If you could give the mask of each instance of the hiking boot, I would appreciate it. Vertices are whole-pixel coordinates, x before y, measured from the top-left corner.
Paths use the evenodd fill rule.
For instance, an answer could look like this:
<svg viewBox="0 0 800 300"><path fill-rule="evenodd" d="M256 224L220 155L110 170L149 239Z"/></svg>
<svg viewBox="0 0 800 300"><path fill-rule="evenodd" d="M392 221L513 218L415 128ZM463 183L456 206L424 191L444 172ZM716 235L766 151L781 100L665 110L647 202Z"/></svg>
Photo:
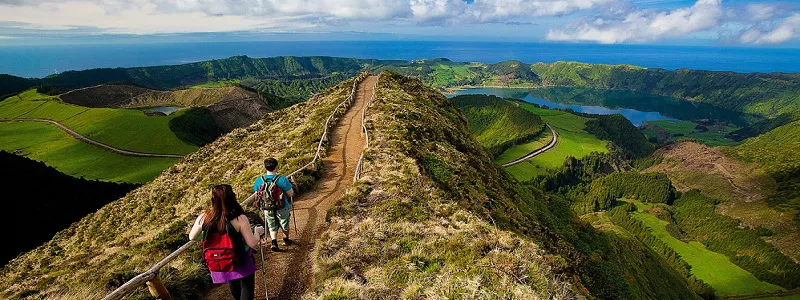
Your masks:
<svg viewBox="0 0 800 300"><path fill-rule="evenodd" d="M271 249L273 252L277 252L281 250L279 249L278 245L277 240L272 240L271 245Z"/></svg>
<svg viewBox="0 0 800 300"><path fill-rule="evenodd" d="M288 246L292 244L292 240L287 237L285 237L284 236L283 241L284 246Z"/></svg>

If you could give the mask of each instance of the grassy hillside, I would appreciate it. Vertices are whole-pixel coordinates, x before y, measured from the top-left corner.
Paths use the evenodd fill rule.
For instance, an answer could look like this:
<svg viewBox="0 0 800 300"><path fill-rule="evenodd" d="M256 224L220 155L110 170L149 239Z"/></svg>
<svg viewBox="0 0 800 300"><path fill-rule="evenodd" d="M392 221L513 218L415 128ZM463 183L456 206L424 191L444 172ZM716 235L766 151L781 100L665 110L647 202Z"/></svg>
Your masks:
<svg viewBox="0 0 800 300"><path fill-rule="evenodd" d="M677 238L667 228L675 225L661 219L647 211L652 210L654 206L635 201L628 200L636 205L639 210L631 215L640 221L650 230L652 235L662 241L679 255L691 268L691 273L699 279L707 283L716 290L716 296L749 295L783 290L781 287L758 280L755 276L733 263L727 256L710 250L699 241L684 241Z"/></svg>
<svg viewBox="0 0 800 300"><path fill-rule="evenodd" d="M254 178L263 172L263 159L272 155L282 162L280 171L285 172L295 169L311 160L325 120L330 113L349 93L353 81L348 81L303 103L266 116L263 120L244 129L238 129L191 154L150 183L144 185L120 200L110 203L59 233L50 241L10 262L0 273L0 298L32 297L98 298L152 264L185 242L185 228L201 210L207 207L209 195L208 186L213 183L230 183L239 197L248 196ZM203 273L197 260L200 247L196 247L162 270L161 275L172 294L185 299L193 299L209 285L207 274ZM316 172L309 171L296 178L302 187L308 187ZM268 145L262 142L276 132L282 132L284 138ZM147 292L141 288L138 295Z"/></svg>
<svg viewBox="0 0 800 300"><path fill-rule="evenodd" d="M552 149L544 153L522 163L506 168L506 170L519 180L523 181L532 179L534 176L546 173L548 169L552 169L560 167L568 157L572 157L581 158L593 152L603 153L608 152L607 147L608 142L600 139L585 131L586 123L591 119L563 111L551 110L541 108L530 104L520 103L520 107L537 115L550 124L558 134L558 144Z"/></svg>
<svg viewBox="0 0 800 300"><path fill-rule="evenodd" d="M123 149L144 152L167 154L182 154L195 151L197 148L178 139L168 126L169 121L183 112L177 112L169 116L147 116L141 111L135 110L100 108L90 108L66 104L52 97L36 93L36 89L21 93L18 97L10 97L0 103L0 118L42 118L57 121L89 138Z"/></svg>
<svg viewBox="0 0 800 300"><path fill-rule="evenodd" d="M74 177L113 182L145 183L151 180L157 176L164 170L176 163L180 159L170 158L152 158L125 156L82 142L69 135L54 125L35 122L0 122L0 149L20 155L37 161L41 161L63 173L70 175Z"/></svg>
<svg viewBox="0 0 800 300"><path fill-rule="evenodd" d="M484 146L492 157L496 157L511 147L528 141L540 135L545 129L545 125L539 116L518 107L513 103L495 96L477 95L464 95L451 98L452 103L461 110L467 118L471 132L475 135L479 143Z"/></svg>
<svg viewBox="0 0 800 300"><path fill-rule="evenodd" d="M60 99L67 103L88 107L101 108L131 108L161 106L206 106L220 102L243 99L258 98L257 94L235 86L226 86L214 88L202 88L182 89L170 91L160 91L130 85L114 84L104 84L97 86L75 90L59 95Z"/></svg>
<svg viewBox="0 0 800 300"><path fill-rule="evenodd" d="M314 255L316 286L309 297L333 299L368 297L375 298L412 298L422 295L429 297L522 298L552 297L565 298L586 293L601 299L639 298L694 299L687 282L636 239L620 238L597 231L576 218L562 200L548 197L535 190L516 185L499 170L468 130L466 118L439 93L423 87L421 82L384 72L375 103L367 114L371 137L377 142L366 152L363 179L347 191L328 215L332 225L316 246Z"/></svg>

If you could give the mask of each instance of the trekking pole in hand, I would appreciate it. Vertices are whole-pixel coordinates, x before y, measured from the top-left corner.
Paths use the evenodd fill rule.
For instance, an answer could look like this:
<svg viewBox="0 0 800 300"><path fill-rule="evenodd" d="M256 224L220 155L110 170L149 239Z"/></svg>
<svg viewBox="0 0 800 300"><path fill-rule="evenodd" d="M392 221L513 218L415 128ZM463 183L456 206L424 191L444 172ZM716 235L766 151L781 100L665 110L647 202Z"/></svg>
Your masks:
<svg viewBox="0 0 800 300"><path fill-rule="evenodd" d="M267 283L266 272L266 268L264 256L264 249L262 245L262 240L259 236L259 251L261 258L261 264L262 262L261 268L262 274L262 278L264 282L265 296L266 300L269 300L268 294ZM266 233L266 229L264 233L265 235Z"/></svg>
<svg viewBox="0 0 800 300"><path fill-rule="evenodd" d="M295 232L299 239L299 233L297 228L295 211L294 208L294 202L293 195L290 199L291 213L294 224ZM295 181L293 176L292 175L289 179L292 184L295 185Z"/></svg>
<svg viewBox="0 0 800 300"><path fill-rule="evenodd" d="M294 223L295 233L298 237L299 239L299 233L297 228L296 217L293 202L294 202L293 195L290 199L290 204L292 212L292 218Z"/></svg>

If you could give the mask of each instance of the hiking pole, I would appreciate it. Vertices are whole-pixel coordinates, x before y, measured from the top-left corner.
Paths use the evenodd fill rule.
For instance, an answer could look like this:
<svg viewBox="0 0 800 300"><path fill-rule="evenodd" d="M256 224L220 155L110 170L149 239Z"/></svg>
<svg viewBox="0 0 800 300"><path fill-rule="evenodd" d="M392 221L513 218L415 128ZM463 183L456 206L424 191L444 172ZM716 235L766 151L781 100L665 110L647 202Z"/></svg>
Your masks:
<svg viewBox="0 0 800 300"><path fill-rule="evenodd" d="M266 300L269 300L268 293L267 284L265 259L264 258L264 249L262 245L262 241L260 237L259 240L259 251L261 258L262 266L261 264L262 278L264 282L265 294L265 296ZM265 234L267 233L265 227Z"/></svg>
<svg viewBox="0 0 800 300"><path fill-rule="evenodd" d="M296 217L293 203L294 201L293 196L289 199L291 200L290 204L292 212L292 216L294 224L295 232L298 237L299 237L299 233L297 228Z"/></svg>

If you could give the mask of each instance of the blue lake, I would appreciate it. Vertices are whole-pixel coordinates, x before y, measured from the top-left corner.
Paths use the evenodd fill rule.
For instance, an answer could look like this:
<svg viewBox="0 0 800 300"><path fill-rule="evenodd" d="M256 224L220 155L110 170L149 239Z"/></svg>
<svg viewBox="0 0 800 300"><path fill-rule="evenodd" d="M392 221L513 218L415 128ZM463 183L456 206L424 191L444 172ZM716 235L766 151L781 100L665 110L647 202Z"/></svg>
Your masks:
<svg viewBox="0 0 800 300"><path fill-rule="evenodd" d="M146 112L160 112L169 115L182 108L183 107L171 106L165 106L161 107L151 107L139 109Z"/></svg>
<svg viewBox="0 0 800 300"><path fill-rule="evenodd" d="M743 126L759 118L723 109L706 104L668 97L625 91L617 91L566 87L549 87L551 88L527 89L495 88L478 88L457 90L446 96L451 97L468 94L479 94L492 95L504 98L520 99L527 102L545 106L550 108L571 109L577 112L592 114L622 114L636 126L641 126L645 121L668 120L685 120L689 121L712 120L730 123L737 126Z"/></svg>

